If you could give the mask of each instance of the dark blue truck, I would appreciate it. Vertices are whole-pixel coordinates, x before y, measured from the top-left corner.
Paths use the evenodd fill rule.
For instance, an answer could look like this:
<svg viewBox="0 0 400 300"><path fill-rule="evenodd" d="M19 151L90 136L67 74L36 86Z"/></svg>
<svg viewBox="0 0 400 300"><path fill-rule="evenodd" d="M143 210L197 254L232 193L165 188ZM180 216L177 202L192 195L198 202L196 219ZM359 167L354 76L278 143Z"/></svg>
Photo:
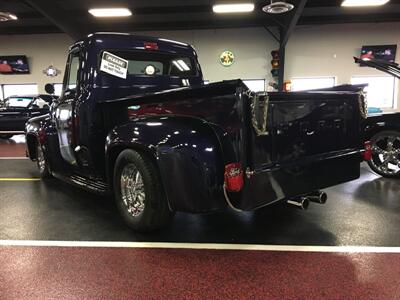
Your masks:
<svg viewBox="0 0 400 300"><path fill-rule="evenodd" d="M364 150L361 126L365 113L362 93L349 92L252 93L240 79L204 85L202 73L195 50L188 44L157 38L143 37L126 34L95 33L70 47L61 97L54 102L48 115L31 119L26 125L27 151L30 158L37 162L42 177L52 176L99 194L113 194L118 208L125 222L136 231L148 231L164 226L176 211L203 213L219 210L227 206L244 211L254 210L278 201L284 200L304 209L310 201L322 203L327 199L320 189L356 179L360 174L360 162L369 152Z"/></svg>

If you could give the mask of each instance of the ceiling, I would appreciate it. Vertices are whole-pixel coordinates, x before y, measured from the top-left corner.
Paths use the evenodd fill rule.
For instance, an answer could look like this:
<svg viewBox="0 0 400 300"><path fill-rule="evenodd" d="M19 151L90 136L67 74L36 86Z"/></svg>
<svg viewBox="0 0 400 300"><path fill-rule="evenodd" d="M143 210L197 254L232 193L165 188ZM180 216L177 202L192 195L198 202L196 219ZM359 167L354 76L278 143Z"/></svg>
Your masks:
<svg viewBox="0 0 400 300"><path fill-rule="evenodd" d="M93 0L0 0L0 11L12 12L18 16L19 21L0 22L0 34L29 34L66 32L74 38L78 38L90 32L99 31L118 31L127 32L149 30L204 29L227 28L259 26L267 27L287 24L286 19L292 17L296 14L296 10L281 16L273 17L262 12L261 7L269 3L269 0L254 1L257 8L252 14L226 15L215 15L212 11L212 5L218 0L119 0L115 1ZM306 2L304 10L298 10L299 15L298 24L307 25L314 25L338 23L386 22L400 21L400 0L392 0L384 6L369 8L344 8L340 6L342 0L286 0L296 5L300 5ZM88 14L87 10L92 7L129 7L133 13L132 17L111 20L97 19Z"/></svg>

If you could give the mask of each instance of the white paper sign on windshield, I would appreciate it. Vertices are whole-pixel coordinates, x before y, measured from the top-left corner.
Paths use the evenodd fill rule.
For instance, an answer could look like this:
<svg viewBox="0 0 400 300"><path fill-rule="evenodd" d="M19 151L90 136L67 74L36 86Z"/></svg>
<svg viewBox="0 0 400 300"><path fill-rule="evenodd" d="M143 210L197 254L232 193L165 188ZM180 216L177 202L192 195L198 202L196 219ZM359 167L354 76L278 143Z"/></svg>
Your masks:
<svg viewBox="0 0 400 300"><path fill-rule="evenodd" d="M128 61L122 58L108 52L104 51L102 57L101 63L100 70L117 77L121 78L126 79L127 75L128 65Z"/></svg>

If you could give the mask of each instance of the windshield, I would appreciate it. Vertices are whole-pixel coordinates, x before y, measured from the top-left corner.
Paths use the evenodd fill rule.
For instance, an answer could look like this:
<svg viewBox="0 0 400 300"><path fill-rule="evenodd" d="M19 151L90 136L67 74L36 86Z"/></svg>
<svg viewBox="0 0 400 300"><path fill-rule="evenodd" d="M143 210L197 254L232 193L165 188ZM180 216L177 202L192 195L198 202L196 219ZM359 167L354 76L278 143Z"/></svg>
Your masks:
<svg viewBox="0 0 400 300"><path fill-rule="evenodd" d="M6 108L7 107L26 108L27 108L32 101L33 98L29 97L11 97L4 100Z"/></svg>
<svg viewBox="0 0 400 300"><path fill-rule="evenodd" d="M179 55L153 52L125 51L109 51L113 54L128 61L128 75L136 75L153 76L162 75L182 77L197 76L198 74L196 65L193 59L188 57L183 57Z"/></svg>

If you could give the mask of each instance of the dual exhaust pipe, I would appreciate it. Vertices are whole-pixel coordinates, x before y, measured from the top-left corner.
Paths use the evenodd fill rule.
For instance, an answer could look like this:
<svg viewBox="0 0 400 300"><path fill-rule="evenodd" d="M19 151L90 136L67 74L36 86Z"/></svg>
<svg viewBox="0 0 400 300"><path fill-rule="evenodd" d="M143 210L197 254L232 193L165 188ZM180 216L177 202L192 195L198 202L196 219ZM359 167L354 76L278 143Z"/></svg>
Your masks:
<svg viewBox="0 0 400 300"><path fill-rule="evenodd" d="M327 194L324 192L318 191L307 195L296 198L291 199L286 202L291 205L292 205L297 208L302 210L306 210L308 207L310 202L312 202L320 204L325 204L327 200Z"/></svg>

